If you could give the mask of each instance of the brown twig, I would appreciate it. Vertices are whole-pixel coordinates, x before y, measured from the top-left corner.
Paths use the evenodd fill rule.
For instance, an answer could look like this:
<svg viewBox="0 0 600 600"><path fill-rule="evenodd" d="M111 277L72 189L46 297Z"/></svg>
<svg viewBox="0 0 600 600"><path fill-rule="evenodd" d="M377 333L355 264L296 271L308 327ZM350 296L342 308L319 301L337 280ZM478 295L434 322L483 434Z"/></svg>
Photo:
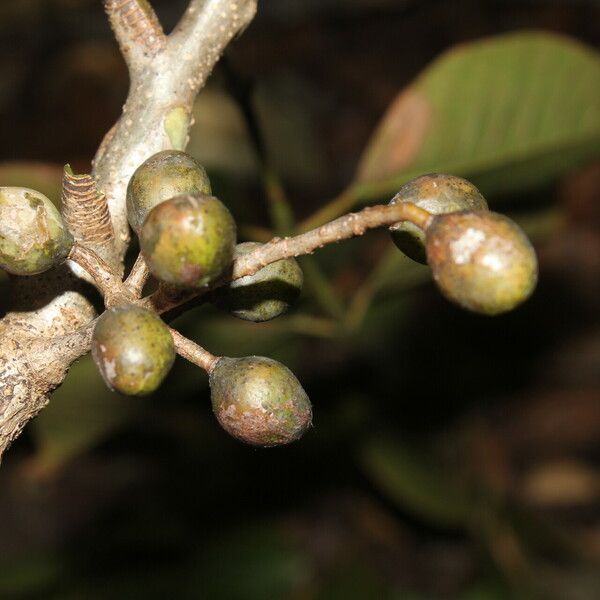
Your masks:
<svg viewBox="0 0 600 600"><path fill-rule="evenodd" d="M190 362L200 367L208 373L210 373L216 364L220 357L214 355L196 343L181 334L173 328L169 328L178 354Z"/></svg>
<svg viewBox="0 0 600 600"><path fill-rule="evenodd" d="M291 238L275 238L253 251L234 260L231 272L211 285L200 290L176 290L163 286L156 292L138 303L159 313L165 313L213 290L230 281L253 274L267 265L286 258L296 257L309 254L326 245L346 239L363 235L367 230L383 227L388 227L400 221L408 221L426 230L432 216L429 212L409 202L368 207L357 213L351 213L313 230Z"/></svg>
<svg viewBox="0 0 600 600"><path fill-rule="evenodd" d="M93 176L107 201L114 233L110 258L102 256L114 274L121 274L129 237L125 201L127 184L134 170L152 154L186 141L192 121L191 114L194 99L228 43L248 25L256 9L256 0L237 0L230 2L215 0L192 0L177 30L166 39L148 0L103 0L106 10L129 69L131 85L121 118L105 137L93 161ZM0 322L2 341L0 348L0 455L25 425L47 403L49 392L61 383L72 361L73 354L61 351L71 334L79 339L78 329L91 322L95 313L91 304L82 293L73 290L62 269L36 278L37 296L50 299L41 307L28 302L27 309L8 313ZM100 289L121 289L122 283L101 265L104 275L96 275L94 280ZM40 332L46 340L56 338L56 331L64 332L65 337L40 351ZM131 297L130 293L111 295L110 291L104 298L107 304ZM93 257L76 247L73 256L85 263Z"/></svg>
<svg viewBox="0 0 600 600"><path fill-rule="evenodd" d="M316 250L328 244L363 235L367 230L392 225L400 221L408 221L425 230L431 217L429 212L420 208L414 204L408 202L395 204L368 207L359 212L348 214L322 226L294 237L281 239L275 238L270 242L251 252L238 258L234 264L231 278L236 279L253 274L267 265L282 259L310 254Z"/></svg>
<svg viewBox="0 0 600 600"><path fill-rule="evenodd" d="M153 57L166 47L166 37L155 13L147 0L104 0L105 9L122 53L130 69L138 69L145 58Z"/></svg>
<svg viewBox="0 0 600 600"><path fill-rule="evenodd" d="M124 283L124 284L135 298L140 298L144 287L150 276L150 271L149 271L145 260L142 254L140 252L129 274Z"/></svg>
<svg viewBox="0 0 600 600"><path fill-rule="evenodd" d="M107 263L92 250L82 245L75 243L72 248L68 258L84 270L93 280L95 285L104 298L105 305L108 307L120 304L134 302L136 299L131 293L108 263Z"/></svg>

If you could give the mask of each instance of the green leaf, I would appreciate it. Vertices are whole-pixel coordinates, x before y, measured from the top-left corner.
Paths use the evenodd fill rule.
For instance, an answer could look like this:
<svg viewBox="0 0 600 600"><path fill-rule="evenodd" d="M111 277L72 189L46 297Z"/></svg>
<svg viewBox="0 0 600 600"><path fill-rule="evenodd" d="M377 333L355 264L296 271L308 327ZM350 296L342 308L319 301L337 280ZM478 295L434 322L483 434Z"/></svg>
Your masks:
<svg viewBox="0 0 600 600"><path fill-rule="evenodd" d="M472 507L468 493L446 474L441 467L412 447L389 437L381 437L365 443L360 450L359 459L367 475L381 492L401 508L427 521L441 526L462 527L468 523Z"/></svg>
<svg viewBox="0 0 600 600"><path fill-rule="evenodd" d="M476 182L486 194L504 193L546 184L574 168L600 155L600 59L596 52L569 38L553 34L529 31L503 35L459 46L446 52L429 66L392 104L365 151L351 192L355 198L366 200L392 194L406 181L426 172L446 172L464 176Z"/></svg>

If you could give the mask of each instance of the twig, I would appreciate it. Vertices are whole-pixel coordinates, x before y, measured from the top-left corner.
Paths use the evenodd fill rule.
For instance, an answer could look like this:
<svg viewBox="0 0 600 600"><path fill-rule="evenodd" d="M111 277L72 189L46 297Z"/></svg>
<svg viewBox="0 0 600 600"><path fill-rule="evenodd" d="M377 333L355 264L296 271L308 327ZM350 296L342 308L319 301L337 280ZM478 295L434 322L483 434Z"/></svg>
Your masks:
<svg viewBox="0 0 600 600"><path fill-rule="evenodd" d="M103 295L110 294L115 288L121 286L121 280L109 265L92 250L75 242L68 256L68 260L73 261L92 277L95 285Z"/></svg>
<svg viewBox="0 0 600 600"><path fill-rule="evenodd" d="M124 283L124 284L130 291L135 298L140 298L144 287L150 276L150 273L143 255L140 252L129 274Z"/></svg>
<svg viewBox="0 0 600 600"><path fill-rule="evenodd" d="M111 267L99 256L94 251L75 242L69 254L68 259L80 266L93 280L95 285L104 298L105 305L108 307L120 304L134 302L136 298L131 293Z"/></svg>
<svg viewBox="0 0 600 600"><path fill-rule="evenodd" d="M408 221L425 230L432 216L429 212L420 208L414 204L407 202L389 205L383 205L368 207L359 212L346 215L320 227L294 237L281 239L275 238L270 242L251 252L238 258L234 263L232 274L232 279L236 279L253 274L265 266L282 259L310 254L323 246L346 239L363 235L367 230L392 225L400 221Z"/></svg>
<svg viewBox="0 0 600 600"><path fill-rule="evenodd" d="M294 237L274 239L251 252L236 259L233 264L231 273L217 281L212 285L197 291L174 289L163 285L151 296L138 300L127 283L122 283L113 270L92 251L75 243L69 257L94 277L98 288L104 295L107 306L124 301L133 302L160 313L169 311L230 281L254 274L263 267L283 259L310 254L326 245L361 235L371 229L390 226L400 221L409 221L421 228L426 230L432 214L411 203L405 203L368 207L357 213L351 213L313 230ZM147 273L147 268L138 257L131 276L134 282Z"/></svg>
<svg viewBox="0 0 600 600"><path fill-rule="evenodd" d="M223 50L235 35L239 34L252 19L256 11L257 0L237 0L233 1L213 0L191 0L186 11L174 31L170 34L168 43L170 51L176 54L180 62L178 69L187 74L187 83L191 89L200 89Z"/></svg>
<svg viewBox="0 0 600 600"><path fill-rule="evenodd" d="M147 0L104 0L105 9L122 53L130 70L138 70L143 62L146 62L166 47L166 37L155 13Z"/></svg>
<svg viewBox="0 0 600 600"><path fill-rule="evenodd" d="M253 251L236 259L233 264L231 273L201 290L172 290L162 285L157 292L137 303L160 313L167 312L228 282L255 273L265 266L283 259L310 254L316 250L332 243L362 235L368 230L381 227L388 227L400 221L409 221L423 229L427 228L432 215L414 204L406 202L396 204L368 207L357 213L350 213L316 229L290 238L276 238Z"/></svg>
<svg viewBox="0 0 600 600"><path fill-rule="evenodd" d="M204 84L228 43L249 23L256 10L256 0L208 0L200 2L194 0L173 32L166 39L166 47L150 57L146 51L131 53L128 62L131 84L121 118L106 136L93 161L93 173L97 177L99 189L106 195L115 233L115 243L120 259L125 253L130 238L125 208L127 185L135 169L152 154L170 148L185 149L192 121L192 109L197 93ZM115 10L113 16L119 20L117 33L128 30L123 21L129 15L125 10ZM125 7L124 0L112 0L111 6ZM136 0L135 4L142 4L140 0Z"/></svg>
<svg viewBox="0 0 600 600"><path fill-rule="evenodd" d="M220 357L214 355L196 343L181 334L173 328L169 328L178 354L190 362L200 367L208 373L210 373L216 364Z"/></svg>
<svg viewBox="0 0 600 600"><path fill-rule="evenodd" d="M129 227L126 214L126 188L132 173L149 156L161 150L185 144L192 122L191 113L194 99L228 43L248 25L256 9L256 0L193 0L177 31L166 40L148 0L103 0L106 10L129 69L131 85L121 118L106 135L93 161L93 175L101 192L106 196L114 233L111 256L104 261L115 274L121 274L129 237ZM94 317L93 307L84 295L69 287L68 279L57 275L61 270L39 276L36 282L39 298L51 298L41 308L9 313L0 321L2 340L0 347L0 455L29 421L48 402L49 392L62 382L74 355L63 350L71 333L79 339L75 330L91 322ZM95 283L106 292L105 303L109 304L124 298L131 302L131 295L118 279L105 271L107 279L96 275ZM68 336L46 347L39 344L55 337L58 330ZM73 255L84 262L93 258L75 249ZM125 294L111 294L112 283L116 290L124 288Z"/></svg>

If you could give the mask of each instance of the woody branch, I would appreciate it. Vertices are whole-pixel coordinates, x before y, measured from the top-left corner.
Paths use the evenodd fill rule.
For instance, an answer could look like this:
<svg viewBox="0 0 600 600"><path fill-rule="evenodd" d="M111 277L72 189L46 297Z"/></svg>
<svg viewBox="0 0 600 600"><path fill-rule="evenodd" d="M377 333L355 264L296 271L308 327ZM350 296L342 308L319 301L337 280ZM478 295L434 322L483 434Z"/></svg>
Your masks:
<svg viewBox="0 0 600 600"><path fill-rule="evenodd" d="M256 10L256 0L221 1L217 0L192 1L172 35L165 36L148 0L104 0L105 9L128 67L131 81L129 93L120 119L105 137L94 159L93 172L99 191L106 197L113 229L112 251L106 251L106 264L119 278L123 270L123 259L129 240L125 203L126 185L135 168L149 156L163 149L185 146L192 121L191 116L193 101L228 43L249 24ZM61 268L19 284L15 310L6 314L0 323L0 455L19 434L27 422L47 404L50 392L62 382L72 361L89 349L90 330L95 313L78 278L66 268ZM40 298L46 299L40 308ZM85 247L85 240L78 241Z"/></svg>

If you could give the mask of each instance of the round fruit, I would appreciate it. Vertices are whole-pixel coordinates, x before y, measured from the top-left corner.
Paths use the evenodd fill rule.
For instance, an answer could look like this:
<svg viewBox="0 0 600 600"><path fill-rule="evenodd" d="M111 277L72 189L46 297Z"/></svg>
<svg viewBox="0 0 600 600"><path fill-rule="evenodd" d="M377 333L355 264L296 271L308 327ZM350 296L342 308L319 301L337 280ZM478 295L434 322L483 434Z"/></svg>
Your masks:
<svg viewBox="0 0 600 600"><path fill-rule="evenodd" d="M138 167L129 181L126 200L128 220L134 231L139 232L148 214L155 206L172 197L184 194L211 194L210 182L204 168L192 157L184 152L175 150L165 150L153 155Z"/></svg>
<svg viewBox="0 0 600 600"><path fill-rule="evenodd" d="M311 424L312 412L310 401L297 379L289 369L277 361L263 357L250 356L242 358L220 358L210 375L211 398L214 413L222 427L236 439L255 446L268 447L286 444L299 439Z"/></svg>
<svg viewBox="0 0 600 600"><path fill-rule="evenodd" d="M464 211L435 216L427 229L427 257L435 280L446 297L467 309L484 314L492 315L509 311L528 298L534 290L537 279L537 260L533 247L521 229L507 217L487 211Z"/></svg>
<svg viewBox="0 0 600 600"><path fill-rule="evenodd" d="M295 259L289 258L272 263L261 269L253 275L243 277L229 283L217 289L214 294L214 300L216 305L241 319L256 322L264 322L275 318L287 312L291 305L298 297L301 291L303 282L303 272ZM260 247L261 243L251 242L246 242L237 245L235 249L235 258L248 253Z"/></svg>
<svg viewBox="0 0 600 600"><path fill-rule="evenodd" d="M483 210L488 208L486 200L472 183L460 177L443 174L428 174L416 178L405 184L389 203L411 202L435 215L465 210ZM426 264L425 243L425 233L415 225L409 222L404 221L396 224L390 228L392 238L396 246L411 259L422 264Z"/></svg>
<svg viewBox="0 0 600 600"><path fill-rule="evenodd" d="M236 239L236 228L234 220L227 208L215 197L203 195L182 195L167 200L156 206L149 214L140 233L140 246L150 270L154 276L165 282L184 287L197 288L209 284L221 275L232 263Z"/></svg>
<svg viewBox="0 0 600 600"><path fill-rule="evenodd" d="M13 187L0 187L0 267L15 275L33 275L44 272L63 261L69 253L73 244L73 238L66 226L59 212L51 201L41 193L27 188Z"/></svg>
<svg viewBox="0 0 600 600"><path fill-rule="evenodd" d="M162 320L154 312L132 305L128 305L109 309L99 317L93 334L92 345L92 356L104 380L109 387L124 394L140 396L150 394L158 388L168 373L175 359L175 350L173 340L168 328Z"/></svg>

